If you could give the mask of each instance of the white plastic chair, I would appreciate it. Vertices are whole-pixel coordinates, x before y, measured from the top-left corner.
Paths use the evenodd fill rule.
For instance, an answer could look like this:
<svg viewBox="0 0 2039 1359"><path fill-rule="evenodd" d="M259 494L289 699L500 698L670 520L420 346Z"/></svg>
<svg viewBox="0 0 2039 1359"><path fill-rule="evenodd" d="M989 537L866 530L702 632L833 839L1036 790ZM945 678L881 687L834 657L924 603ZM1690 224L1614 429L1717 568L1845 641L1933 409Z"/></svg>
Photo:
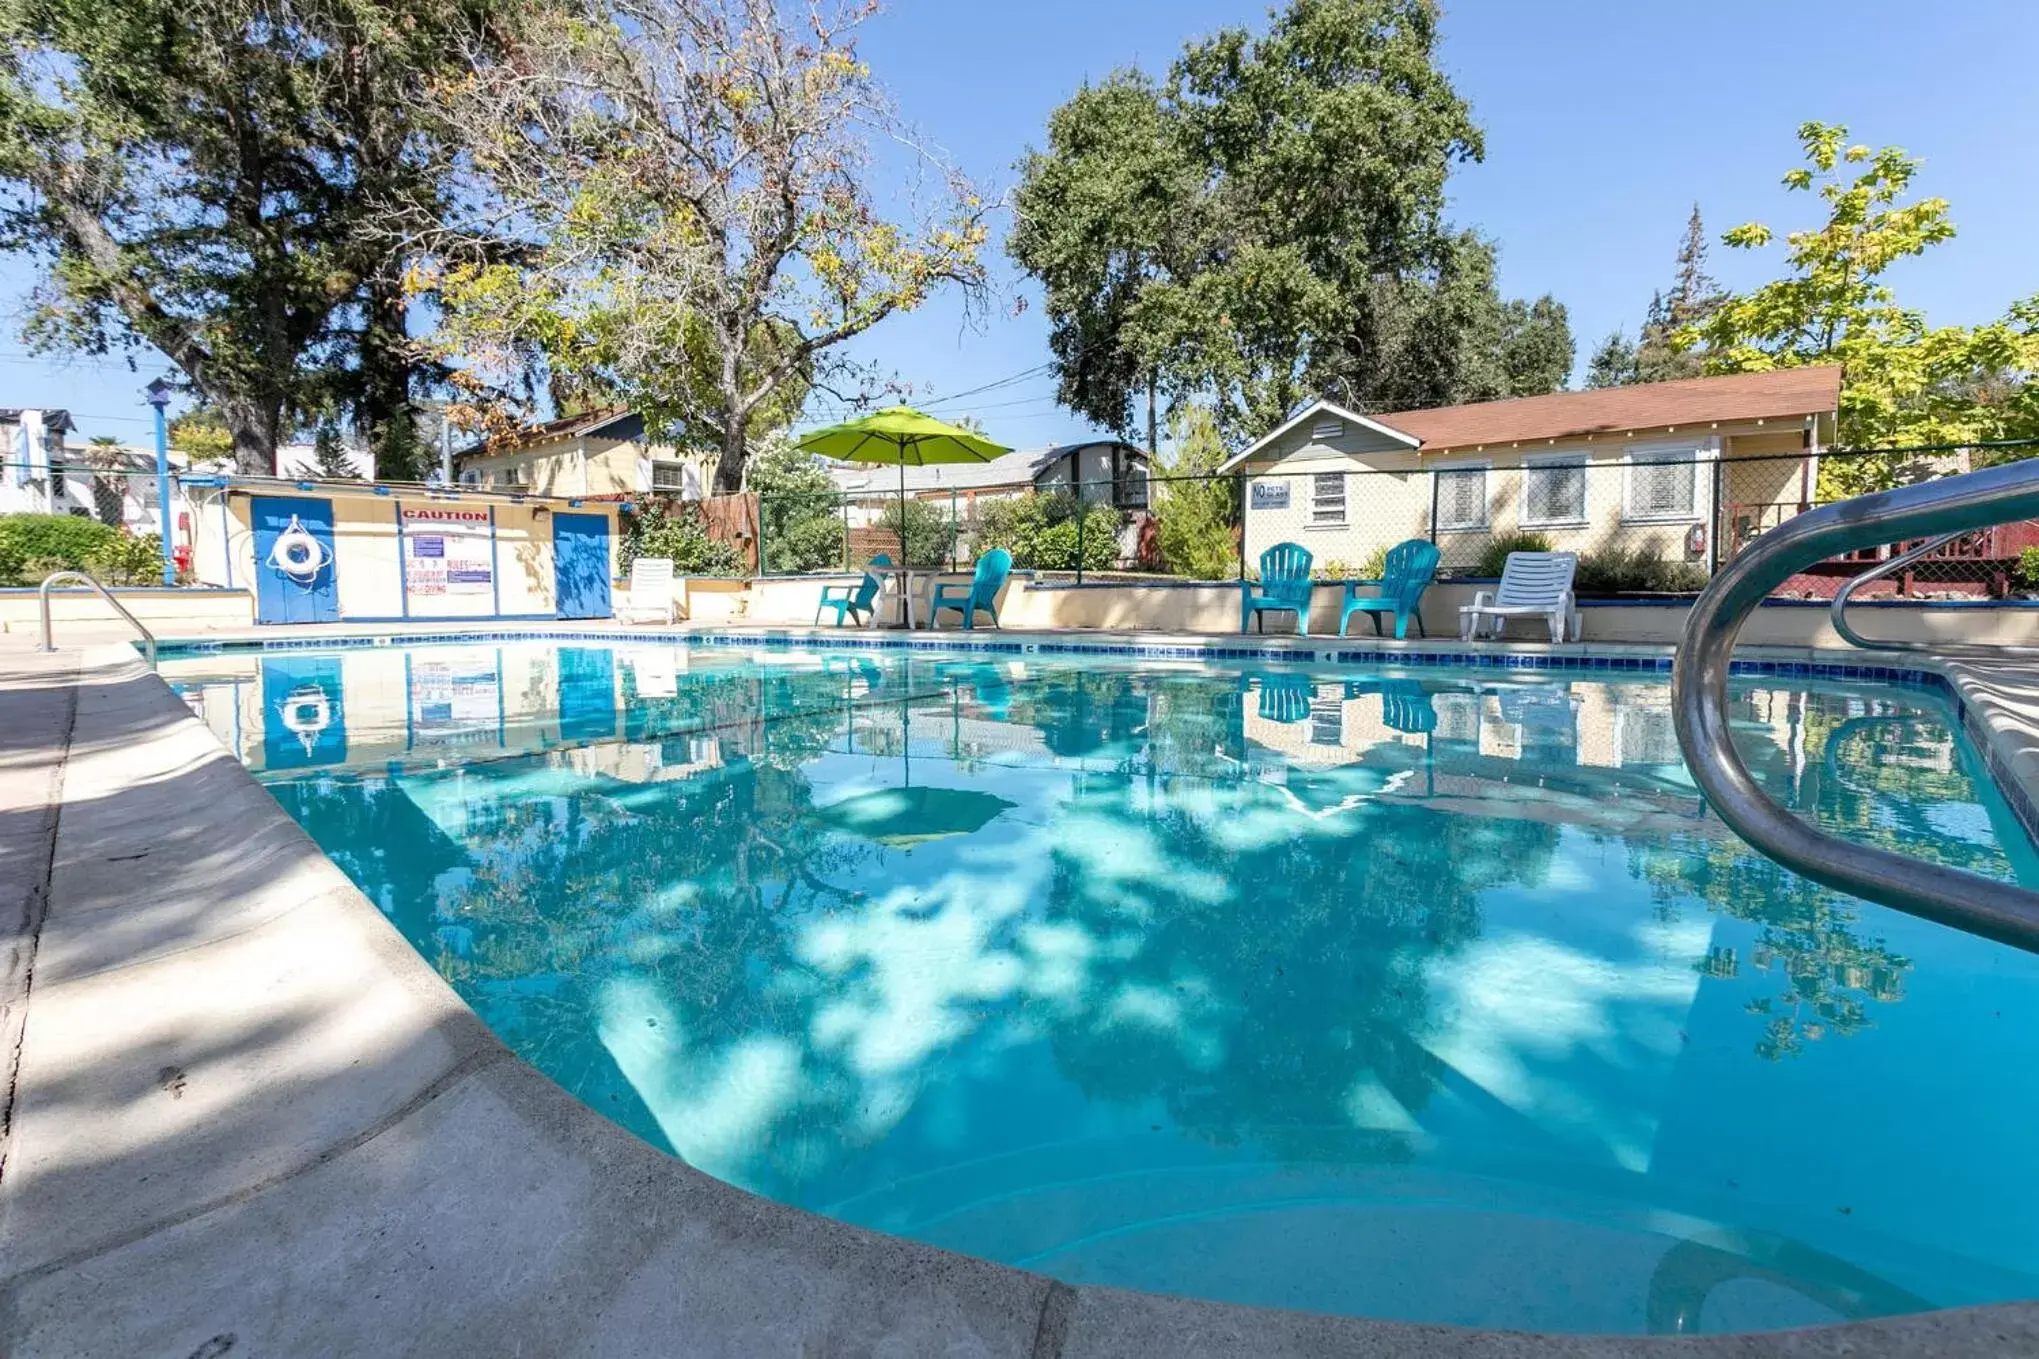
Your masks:
<svg viewBox="0 0 2039 1359"><path fill-rule="evenodd" d="M1484 624L1488 636L1499 638L1506 621L1512 618L1541 618L1547 621L1552 643L1564 642L1568 626L1575 641L1580 631L1572 587L1577 561L1575 552L1513 552L1508 555L1499 587L1496 592L1479 591L1471 604L1460 608L1462 640L1470 641L1480 634Z"/></svg>
<svg viewBox="0 0 2039 1359"><path fill-rule="evenodd" d="M630 621L645 618L668 624L676 621L677 613L674 589L674 564L671 559L639 557L632 561L628 588L613 601L612 612L619 621Z"/></svg>

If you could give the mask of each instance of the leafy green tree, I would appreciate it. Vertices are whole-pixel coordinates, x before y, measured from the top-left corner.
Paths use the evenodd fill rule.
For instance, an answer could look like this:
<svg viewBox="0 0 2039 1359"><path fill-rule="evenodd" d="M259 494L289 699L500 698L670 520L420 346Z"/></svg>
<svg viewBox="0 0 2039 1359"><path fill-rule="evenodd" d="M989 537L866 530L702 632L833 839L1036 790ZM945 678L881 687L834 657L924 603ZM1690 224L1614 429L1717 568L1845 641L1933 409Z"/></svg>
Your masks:
<svg viewBox="0 0 2039 1359"><path fill-rule="evenodd" d="M223 460L233 457L236 451L235 436L218 411L210 407L201 406L178 416L168 422L167 435L170 447L201 461ZM274 462L266 462L260 469L260 475L274 474Z"/></svg>
<svg viewBox="0 0 2039 1359"><path fill-rule="evenodd" d="M840 346L895 313L914 309L945 284L976 297L983 284L984 201L963 176L929 158L936 201L926 211L889 218L868 174L874 140L913 145L854 45L863 7L788 7L747 0L646 0L621 6L589 0L534 14L503 60L480 59L461 79L450 109L472 176L460 184L460 220L425 237L429 256L414 280L446 309L440 348L468 359L463 378L482 405L515 409L541 378L614 392L677 439L719 451L712 484L719 495L740 490L753 439L791 419L813 381L854 375Z"/></svg>
<svg viewBox="0 0 2039 1359"><path fill-rule="evenodd" d="M419 378L408 337L399 239L376 225L393 204L422 220L439 212L443 161L429 89L446 73L448 52L482 46L491 30L489 0L146 0L113 8L88 0L43 0L0 8L0 181L12 191L0 214L0 247L36 258L45 266L25 332L32 347L102 353L152 345L170 359L228 432L236 467L246 473L271 472L276 445L309 413L335 402L347 405L386 467L408 465L411 390Z"/></svg>
<svg viewBox="0 0 2039 1359"><path fill-rule="evenodd" d="M828 472L813 458L783 439L772 443L747 468L748 487L758 495L765 569L780 574L844 567L845 525L841 510L843 498Z"/></svg>
<svg viewBox="0 0 2039 1359"><path fill-rule="evenodd" d="M1150 383L1172 406L1206 402L1228 440L1273 428L1302 398L1328 389L1371 409L1509 394L1511 376L1548 390L1552 304L1544 304L1512 362L1503 352L1509 325L1492 285L1492 246L1443 224L1444 188L1451 165L1482 154L1482 133L1434 59L1438 12L1432 0L1295 0L1257 37L1233 28L1187 46L1162 83L1130 70L1083 89L1050 115L1047 147L1022 160L1009 253L1044 289L1062 402L1100 424L1129 435Z"/></svg>
<svg viewBox="0 0 2039 1359"><path fill-rule="evenodd" d="M1228 454L1214 421L1204 409L1190 405L1178 413L1174 433L1175 456L1165 472L1170 479L1156 484L1155 514L1162 564L1169 573L1196 579L1219 580L1237 574L1239 508L1236 481L1214 475Z"/></svg>
<svg viewBox="0 0 2039 1359"><path fill-rule="evenodd" d="M1564 389L1575 358L1575 347L1565 307L1547 295L1531 303L1518 300L1507 301L1502 310L1503 331L1501 357L1507 384L1507 397L1539 395Z"/></svg>
<svg viewBox="0 0 2039 1359"><path fill-rule="evenodd" d="M2039 295L2016 303L1996 322L1972 328L1928 326L1921 312L1900 306L1883 275L1894 262L1919 255L1956 234L1944 198L1909 198L1920 162L1898 149L1848 143L1846 127L1807 121L1797 132L1808 163L1783 177L1787 190L1817 194L1827 209L1823 225L1787 233L1786 277L1725 301L1710 317L1677 333L1679 345L1703 347L1707 372L1744 372L1840 363L1846 372L1840 407L1840 442L1861 448L1963 443L2039 434L2039 392L2027 378L2039 368ZM1906 476L1912 459L1901 453L1880 457L1827 460L1821 466L1822 492L1851 494L1895 484ZM1725 233L1725 242L1736 249L1762 249L1775 239L1770 227L1752 222Z"/></svg>
<svg viewBox="0 0 2039 1359"><path fill-rule="evenodd" d="M932 568L949 563L955 535L946 506L916 498L888 501L879 516L878 529L892 539L895 564Z"/></svg>

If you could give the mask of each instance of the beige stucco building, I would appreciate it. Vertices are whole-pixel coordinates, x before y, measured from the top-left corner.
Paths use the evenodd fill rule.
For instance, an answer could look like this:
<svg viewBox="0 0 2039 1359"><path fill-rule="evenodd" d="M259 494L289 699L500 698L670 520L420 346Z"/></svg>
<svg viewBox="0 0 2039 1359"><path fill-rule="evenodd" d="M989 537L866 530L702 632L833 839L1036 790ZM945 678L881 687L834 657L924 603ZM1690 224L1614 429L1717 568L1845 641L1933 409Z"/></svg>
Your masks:
<svg viewBox="0 0 2039 1359"><path fill-rule="evenodd" d="M708 494L714 468L710 455L648 440L642 416L621 409L559 419L456 454L456 476L462 486L554 496L617 498L653 492L696 500Z"/></svg>
<svg viewBox="0 0 2039 1359"><path fill-rule="evenodd" d="M1839 367L1819 367L1576 392L1368 416L1320 399L1227 461L1224 470L1242 473L1246 482L1245 543L1249 563L1276 542L1293 541L1309 549L1319 567L1334 563L1357 568L1380 549L1411 537L1437 541L1447 570L1469 566L1493 539L1520 531L1541 533L1560 551L1653 548L1666 559L1708 565L1745 539L1812 504L1820 452L1831 444L1842 376Z"/></svg>

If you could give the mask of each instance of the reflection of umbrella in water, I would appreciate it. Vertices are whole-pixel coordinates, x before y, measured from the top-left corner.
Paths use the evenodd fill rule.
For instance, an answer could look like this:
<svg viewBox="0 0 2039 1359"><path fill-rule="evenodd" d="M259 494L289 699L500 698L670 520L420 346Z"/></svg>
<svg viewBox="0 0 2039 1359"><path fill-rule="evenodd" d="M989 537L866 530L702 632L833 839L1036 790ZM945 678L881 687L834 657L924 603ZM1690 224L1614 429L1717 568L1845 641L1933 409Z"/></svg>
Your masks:
<svg viewBox="0 0 2039 1359"><path fill-rule="evenodd" d="M824 826L895 848L910 848L935 840L974 833L1017 804L985 792L952 788L906 786L873 791L816 809L813 817Z"/></svg>

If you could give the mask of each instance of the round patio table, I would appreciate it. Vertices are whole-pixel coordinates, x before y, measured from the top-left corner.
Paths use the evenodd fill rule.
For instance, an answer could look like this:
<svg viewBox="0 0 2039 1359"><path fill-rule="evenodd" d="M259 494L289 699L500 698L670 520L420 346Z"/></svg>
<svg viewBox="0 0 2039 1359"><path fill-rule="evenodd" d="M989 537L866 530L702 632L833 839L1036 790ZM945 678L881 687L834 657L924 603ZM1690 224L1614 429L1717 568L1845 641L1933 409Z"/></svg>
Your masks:
<svg viewBox="0 0 2039 1359"><path fill-rule="evenodd" d="M913 579L916 574L926 574L932 569L893 564L870 564L863 569L879 578L890 577L897 579L901 607L900 611L901 621L890 626L911 630L919 626L914 616L913 589Z"/></svg>

